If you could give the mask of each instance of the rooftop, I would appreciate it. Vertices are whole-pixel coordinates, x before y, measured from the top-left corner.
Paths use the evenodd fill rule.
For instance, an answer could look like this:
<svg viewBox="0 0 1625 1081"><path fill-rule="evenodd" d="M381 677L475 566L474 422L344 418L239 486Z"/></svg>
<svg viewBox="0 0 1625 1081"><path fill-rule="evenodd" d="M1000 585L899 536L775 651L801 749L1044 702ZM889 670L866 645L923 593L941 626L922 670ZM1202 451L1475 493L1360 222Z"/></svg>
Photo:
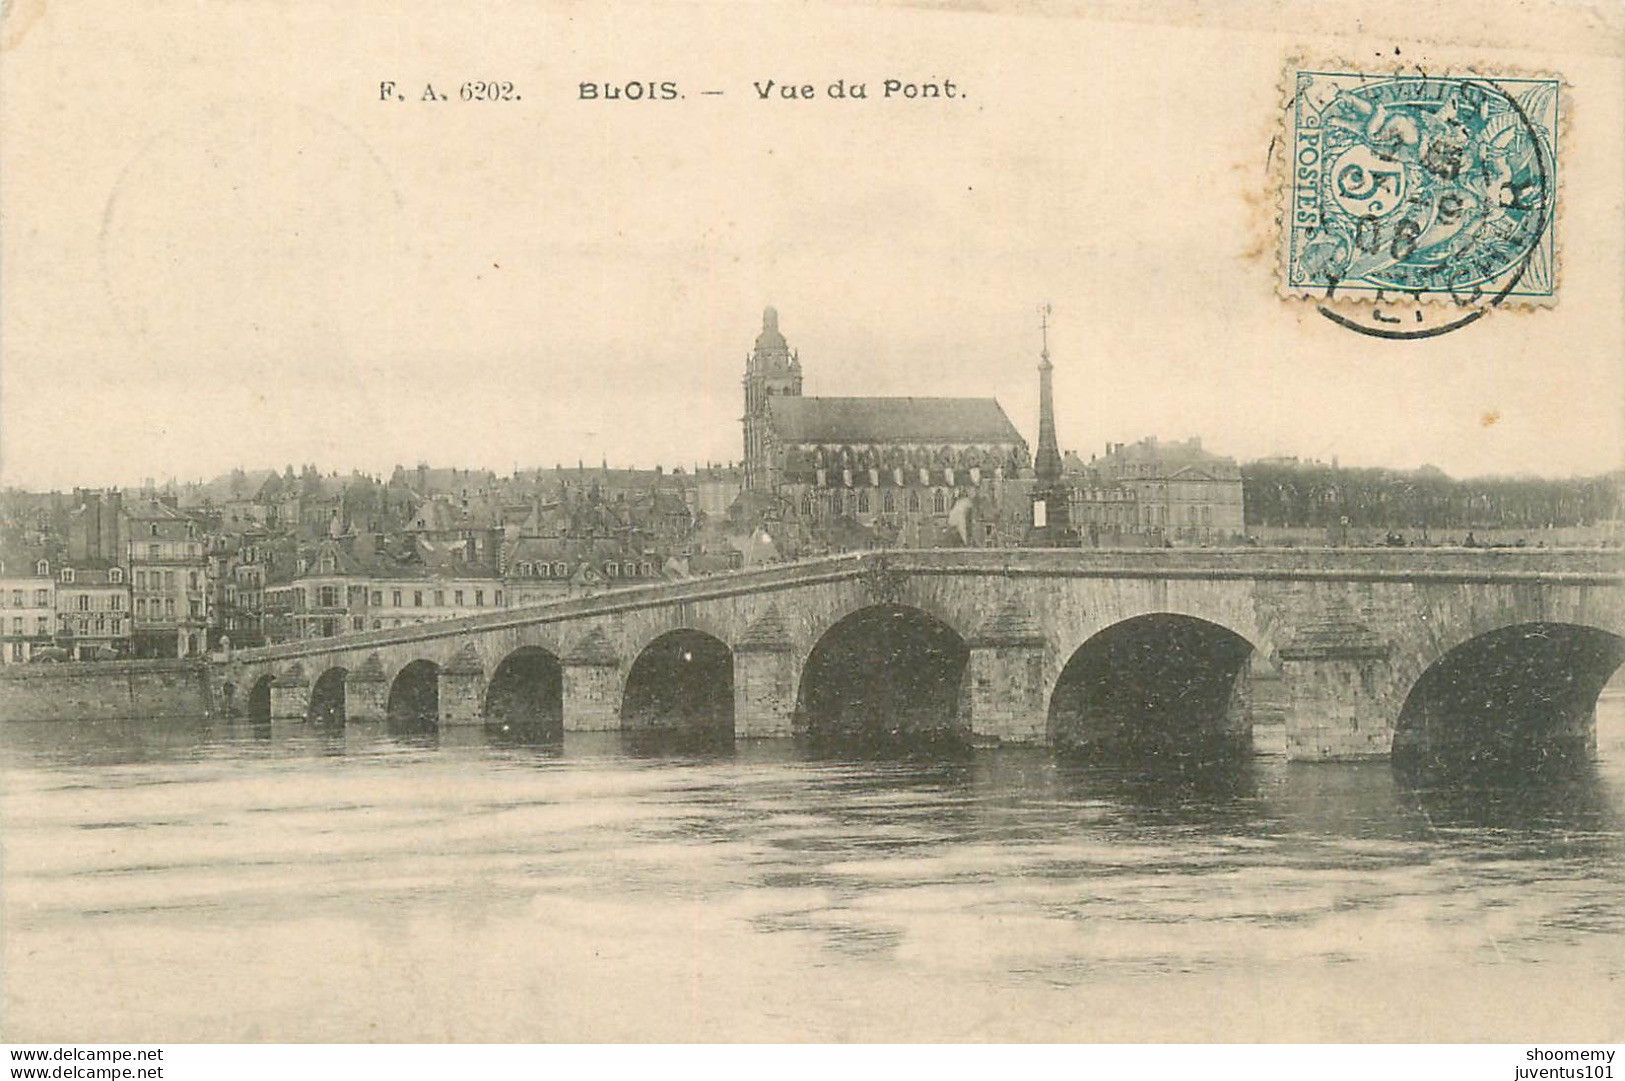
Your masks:
<svg viewBox="0 0 1625 1081"><path fill-rule="evenodd" d="M771 399L769 405L774 431L781 440L794 443L851 444L877 443L992 444L1024 443L1022 437L994 398L826 397L783 396Z"/></svg>

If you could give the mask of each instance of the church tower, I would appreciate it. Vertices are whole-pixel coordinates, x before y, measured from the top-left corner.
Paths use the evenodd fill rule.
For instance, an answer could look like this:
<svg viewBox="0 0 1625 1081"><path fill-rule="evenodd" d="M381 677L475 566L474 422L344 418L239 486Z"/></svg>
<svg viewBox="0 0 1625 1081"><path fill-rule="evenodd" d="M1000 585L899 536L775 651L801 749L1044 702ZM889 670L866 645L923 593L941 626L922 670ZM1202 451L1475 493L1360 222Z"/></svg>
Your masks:
<svg viewBox="0 0 1625 1081"><path fill-rule="evenodd" d="M1046 303L1041 309L1042 349L1038 369L1040 376L1040 410L1038 443L1034 458L1035 480L1033 492L1032 521L1027 543L1036 546L1060 547L1073 542L1069 535L1070 492L1062 481L1062 463L1055 430L1052 378L1053 370L1047 344L1047 328L1051 307Z"/></svg>
<svg viewBox="0 0 1625 1081"><path fill-rule="evenodd" d="M778 327L778 314L772 306L764 309L762 329L747 360L744 381L744 415L742 419L744 436L745 488L766 489L770 482L770 466L768 450L770 430L769 401L774 396L802 396L802 372L798 356L790 350Z"/></svg>

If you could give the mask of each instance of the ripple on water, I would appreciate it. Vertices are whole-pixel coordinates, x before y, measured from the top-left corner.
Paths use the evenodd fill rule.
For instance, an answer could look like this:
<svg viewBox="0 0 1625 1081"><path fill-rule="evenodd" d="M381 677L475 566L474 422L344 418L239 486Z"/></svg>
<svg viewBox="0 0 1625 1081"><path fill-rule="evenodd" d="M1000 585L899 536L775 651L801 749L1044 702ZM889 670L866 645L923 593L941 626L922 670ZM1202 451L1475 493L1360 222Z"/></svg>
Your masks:
<svg viewBox="0 0 1625 1081"><path fill-rule="evenodd" d="M50 1038L69 1005L50 988L78 981L80 1014L109 1018L106 1038L218 1038L235 1034L284 1039L951 1038L966 1032L1034 1039L1256 1037L1287 1017L1313 1038L1372 1038L1357 1018L1336 1029L1304 1011L1356 986L1376 997L1428 993L1426 1017L1376 1008L1390 1038L1552 1038L1567 1021L1519 999L1525 981L1555 977L1581 1001L1568 1032L1582 1039L1623 976L1618 942L1625 929L1625 777L1610 771L1542 793L1406 791L1383 769L1256 762L1223 784L1160 786L1154 775L1055 763L1043 755L974 753L951 763L802 761L793 751L681 760L619 754L603 743L543 750L336 739L265 745L191 728L159 738L103 731L62 746L1 741L7 1015L18 1033ZM116 990L99 973L109 951L122 959ZM502 986L502 996L475 1001L473 987ZM1155 1018L1211 1018L1212 1030Z"/></svg>

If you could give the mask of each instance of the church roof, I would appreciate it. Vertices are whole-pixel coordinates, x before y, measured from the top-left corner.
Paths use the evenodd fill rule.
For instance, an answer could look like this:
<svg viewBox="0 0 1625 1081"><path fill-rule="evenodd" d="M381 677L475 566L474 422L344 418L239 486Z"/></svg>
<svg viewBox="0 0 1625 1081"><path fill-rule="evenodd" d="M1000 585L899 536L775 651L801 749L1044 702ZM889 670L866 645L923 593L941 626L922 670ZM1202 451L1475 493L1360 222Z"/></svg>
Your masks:
<svg viewBox="0 0 1625 1081"><path fill-rule="evenodd" d="M783 442L829 444L914 443L962 444L1023 443L1022 437L994 398L835 397L781 396L768 400L774 434Z"/></svg>

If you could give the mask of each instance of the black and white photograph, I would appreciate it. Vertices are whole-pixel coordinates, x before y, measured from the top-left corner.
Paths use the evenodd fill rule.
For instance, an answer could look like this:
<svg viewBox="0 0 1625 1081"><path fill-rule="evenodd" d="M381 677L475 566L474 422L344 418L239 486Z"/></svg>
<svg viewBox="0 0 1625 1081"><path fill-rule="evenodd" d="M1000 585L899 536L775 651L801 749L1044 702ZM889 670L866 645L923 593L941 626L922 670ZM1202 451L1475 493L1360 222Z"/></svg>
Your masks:
<svg viewBox="0 0 1625 1081"><path fill-rule="evenodd" d="M1278 1077L1333 1066L1316 1045L1482 1045L1476 1059L1375 1059L1458 1076L1609 1077L1625 1023L1625 13L1606 2L764 2L197 3L10 0L0 20L0 1020L10 1076L224 1077L255 1048L307 1048L285 1076L441 1075L403 1045L1090 1045L1048 1067L1086 1075L1092 1046L1187 1047L1165 1076L1197 1075L1206 1045L1298 1045ZM236 1049L188 1073L201 1044ZM740 1075L783 1068L762 1048Z"/></svg>

